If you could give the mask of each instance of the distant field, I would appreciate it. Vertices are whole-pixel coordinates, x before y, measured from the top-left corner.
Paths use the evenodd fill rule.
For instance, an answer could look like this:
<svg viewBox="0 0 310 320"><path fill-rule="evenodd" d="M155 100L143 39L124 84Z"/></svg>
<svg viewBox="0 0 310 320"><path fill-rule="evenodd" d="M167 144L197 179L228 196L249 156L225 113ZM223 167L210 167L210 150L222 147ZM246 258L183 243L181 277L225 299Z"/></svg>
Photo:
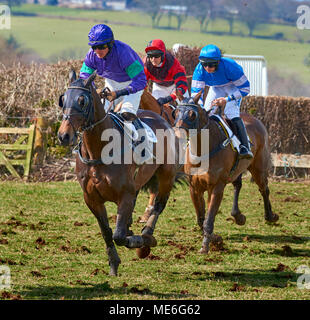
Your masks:
<svg viewBox="0 0 310 320"><path fill-rule="evenodd" d="M32 13L47 15L93 19L102 19L103 21L127 23L128 24L139 24L151 27L151 17L144 13L136 11L124 12L101 10L79 10L54 6L45 6L39 5L25 4L18 7L13 7L13 11L17 13L19 12ZM286 39L293 40L297 40L310 41L310 32L299 30L294 26L267 24L259 24L255 30L254 35L261 36L271 36L277 33L281 32ZM229 26L227 20L222 19L211 20L208 27L208 31L229 32ZM199 21L189 16L182 26L181 29L188 29L192 31L199 31ZM248 35L249 30L245 24L238 20L234 21L233 33L238 34ZM168 27L168 16L163 16L160 21L159 27ZM177 27L176 20L173 16L171 22L171 27Z"/></svg>
<svg viewBox="0 0 310 320"><path fill-rule="evenodd" d="M271 199L274 211L281 217L278 222L272 225L265 223L263 216L263 202L256 185L245 179L240 196L240 208L247 217L245 226L236 226L230 219L233 190L232 185L227 186L221 207L215 221L215 232L223 237L224 249L220 251L211 251L207 256L197 253L201 246L202 236L197 224L188 189L179 188L173 191L165 210L159 218L155 235L159 245L152 249L150 258L141 260L137 258L135 250L130 250L124 247L117 247L121 260L118 277L110 277L105 245L95 218L84 203L81 188L77 182L28 183L0 182L0 265L8 265L11 270L11 290L0 290L0 299L19 295L23 299L92 299L133 300L150 299L154 300L169 299L207 300L212 299L246 299L309 300L310 290L298 288L296 282L299 276L296 271L299 266L304 265L310 267L309 234L309 210L310 204L309 183L296 183L274 182L270 183ZM140 193L133 217L133 230L138 235L143 225L137 223L137 218L141 216L147 202L147 193ZM116 206L108 202L107 207L111 229L115 229Z"/></svg>
<svg viewBox="0 0 310 320"><path fill-rule="evenodd" d="M136 50L140 52L144 51L145 46L150 39L159 38L163 39L169 47L178 42L193 46L202 46L208 43L214 43L221 47L227 54L263 55L267 59L268 67L273 67L278 69L282 75L299 74L301 79L305 82L310 82L310 73L303 63L304 59L309 53L310 49L308 44L242 37L218 36L196 32L167 30L114 24L113 29L116 38L129 44ZM26 48L33 49L41 56L46 59L56 55L61 56L64 51L76 51L78 57L82 58L88 49L87 42L87 35L94 22L90 21L70 21L63 19L52 19L37 17L24 17L12 16L12 30L1 30L0 34L8 38L11 33Z"/></svg>

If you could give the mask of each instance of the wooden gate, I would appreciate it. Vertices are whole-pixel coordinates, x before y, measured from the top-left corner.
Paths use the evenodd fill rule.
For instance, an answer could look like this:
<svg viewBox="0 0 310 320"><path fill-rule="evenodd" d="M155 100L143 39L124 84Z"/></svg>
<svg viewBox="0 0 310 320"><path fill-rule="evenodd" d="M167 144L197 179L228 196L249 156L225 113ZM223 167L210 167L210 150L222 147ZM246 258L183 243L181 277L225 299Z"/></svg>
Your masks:
<svg viewBox="0 0 310 320"><path fill-rule="evenodd" d="M14 143L10 144L0 144L0 165L4 165L7 169L14 177L22 179L14 167L14 165L23 166L24 170L24 175L23 179L27 180L30 171L33 146L35 129L35 125L32 125L28 128L0 128L0 135L15 135L19 136ZM17 151L26 151L24 152L19 152Z"/></svg>

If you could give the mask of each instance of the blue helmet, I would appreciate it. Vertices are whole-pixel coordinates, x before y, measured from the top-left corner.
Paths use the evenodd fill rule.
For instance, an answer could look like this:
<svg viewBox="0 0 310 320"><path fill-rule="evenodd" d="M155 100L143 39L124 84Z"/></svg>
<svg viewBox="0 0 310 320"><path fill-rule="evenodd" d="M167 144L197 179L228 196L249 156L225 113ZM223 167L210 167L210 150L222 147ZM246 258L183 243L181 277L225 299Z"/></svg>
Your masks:
<svg viewBox="0 0 310 320"><path fill-rule="evenodd" d="M221 58L221 50L216 46L212 44L209 44L201 49L199 57L199 60L203 62L219 62Z"/></svg>
<svg viewBox="0 0 310 320"><path fill-rule="evenodd" d="M92 27L88 35L89 40L88 45L93 46L95 46L105 44L110 44L112 45L114 41L114 36L112 31L110 27L104 24L99 24Z"/></svg>

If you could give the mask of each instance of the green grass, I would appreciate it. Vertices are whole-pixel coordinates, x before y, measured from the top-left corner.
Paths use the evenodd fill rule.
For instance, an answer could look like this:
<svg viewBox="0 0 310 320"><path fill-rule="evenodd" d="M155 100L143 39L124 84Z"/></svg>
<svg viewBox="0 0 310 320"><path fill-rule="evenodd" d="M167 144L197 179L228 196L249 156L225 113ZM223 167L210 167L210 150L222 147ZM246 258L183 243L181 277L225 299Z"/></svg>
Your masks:
<svg viewBox="0 0 310 320"><path fill-rule="evenodd" d="M160 217L155 234L159 245L151 250L156 259L138 259L134 251L121 246L117 248L122 261L118 277L110 277L104 241L101 236L96 220L83 202L81 189L77 182L30 183L0 182L0 241L0 264L8 264L11 270L12 286L9 292L14 295L21 295L21 299L126 299L130 300L147 299L310 299L310 290L299 290L296 285L297 275L295 271L299 265L310 265L309 236L309 214L310 200L309 183L270 182L271 196L274 212L279 213L280 219L275 225L266 224L263 217L263 202L255 185L244 179L243 189L240 196L240 207L247 217L247 224L241 227L234 224L229 220L232 201L232 185L227 186L222 204L215 225L215 232L223 237L225 251L212 251L207 255L198 254L203 239L196 224L194 211L187 188L179 188L172 193L165 211ZM147 194L143 193L139 195L133 218L133 231L139 234L142 226L136 222L142 214L147 201ZM107 209L110 217L116 216L116 205L107 204ZM283 246L289 246L292 250L292 255L286 255ZM285 270L281 272L274 271L280 263L285 266ZM109 224L114 229L116 225L112 217ZM238 290L231 290L236 282Z"/></svg>

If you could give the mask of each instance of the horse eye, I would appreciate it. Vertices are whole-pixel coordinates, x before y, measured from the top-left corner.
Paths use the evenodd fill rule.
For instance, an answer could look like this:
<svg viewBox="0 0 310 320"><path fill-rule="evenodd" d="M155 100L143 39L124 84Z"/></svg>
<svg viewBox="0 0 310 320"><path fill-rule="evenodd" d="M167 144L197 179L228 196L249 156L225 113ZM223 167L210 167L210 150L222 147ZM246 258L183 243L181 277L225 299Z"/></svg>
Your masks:
<svg viewBox="0 0 310 320"><path fill-rule="evenodd" d="M196 118L197 117L196 112L195 113L192 109L189 113L189 119L190 121L194 121Z"/></svg>
<svg viewBox="0 0 310 320"><path fill-rule="evenodd" d="M88 101L89 103L88 97L84 95L81 95L78 99L78 103L81 107L82 108L86 108L88 105Z"/></svg>

